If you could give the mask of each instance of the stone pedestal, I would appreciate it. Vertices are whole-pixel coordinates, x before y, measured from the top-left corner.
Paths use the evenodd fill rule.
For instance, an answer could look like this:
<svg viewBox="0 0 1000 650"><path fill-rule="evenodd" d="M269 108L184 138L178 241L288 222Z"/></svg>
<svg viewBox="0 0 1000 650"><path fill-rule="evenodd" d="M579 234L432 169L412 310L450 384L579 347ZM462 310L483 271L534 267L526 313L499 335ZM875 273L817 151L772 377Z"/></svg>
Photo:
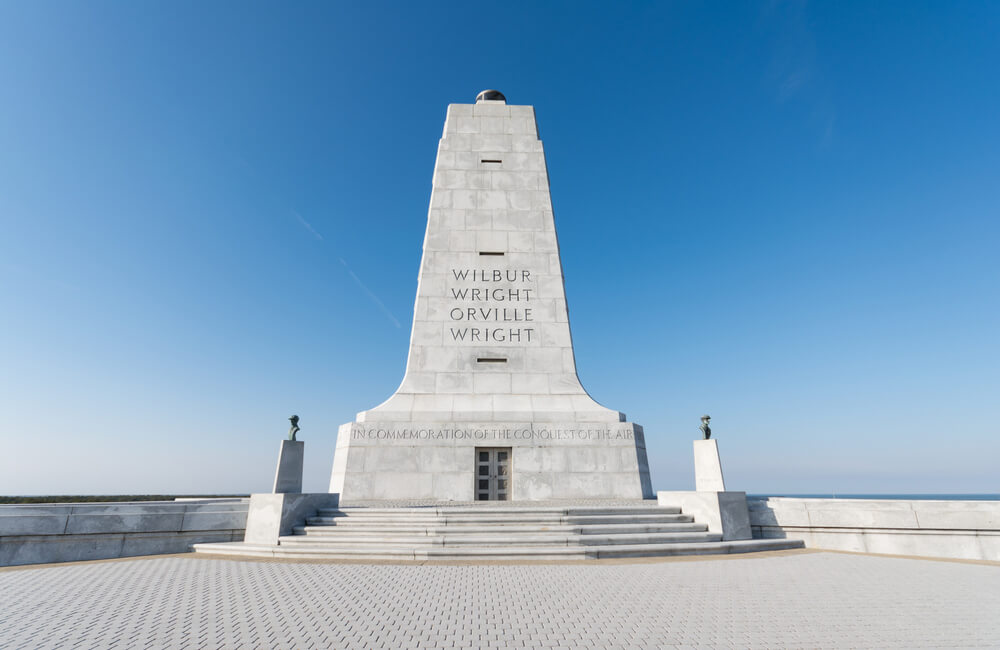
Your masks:
<svg viewBox="0 0 1000 650"><path fill-rule="evenodd" d="M285 493L302 493L303 466L304 460L304 441L283 440L281 443L273 490L274 494Z"/></svg>
<svg viewBox="0 0 1000 650"><path fill-rule="evenodd" d="M251 494L244 541L249 544L276 545L280 536L291 535L295 526L304 524L306 518L312 516L321 508L335 508L339 503L339 494L321 493L303 494L278 493L274 494ZM286 441L295 445L295 441Z"/></svg>
<svg viewBox="0 0 1000 650"><path fill-rule="evenodd" d="M695 485L696 491L722 492L726 491L717 441L713 439L707 440L695 440L693 444L694 452Z"/></svg>

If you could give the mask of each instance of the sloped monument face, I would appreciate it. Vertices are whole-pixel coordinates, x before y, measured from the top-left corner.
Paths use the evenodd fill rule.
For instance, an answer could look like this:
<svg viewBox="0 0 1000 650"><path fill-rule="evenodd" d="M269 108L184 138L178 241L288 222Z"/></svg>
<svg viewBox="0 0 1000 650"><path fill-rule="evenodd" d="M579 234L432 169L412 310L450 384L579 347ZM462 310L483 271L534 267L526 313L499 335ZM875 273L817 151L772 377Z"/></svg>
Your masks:
<svg viewBox="0 0 1000 650"><path fill-rule="evenodd" d="M501 93L484 90L473 104L450 104L437 157L406 372L400 387L388 400L339 428L330 491L340 493L342 501L369 499L514 500L653 497L642 429L620 413L599 405L585 392L577 376L543 148L538 136L533 106L508 106Z"/></svg>

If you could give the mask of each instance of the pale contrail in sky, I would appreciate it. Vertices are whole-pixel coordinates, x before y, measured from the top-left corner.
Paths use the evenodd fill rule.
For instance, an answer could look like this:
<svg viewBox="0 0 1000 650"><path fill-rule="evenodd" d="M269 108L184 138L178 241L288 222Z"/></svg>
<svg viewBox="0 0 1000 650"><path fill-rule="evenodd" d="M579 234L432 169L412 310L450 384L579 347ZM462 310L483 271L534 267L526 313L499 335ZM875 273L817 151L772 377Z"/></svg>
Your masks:
<svg viewBox="0 0 1000 650"><path fill-rule="evenodd" d="M316 238L321 241L324 240L323 236L316 231L311 224L307 221L295 210L291 210L293 215L304 228Z"/></svg>
<svg viewBox="0 0 1000 650"><path fill-rule="evenodd" d="M343 257L335 252L339 260L355 283L365 292L397 329L401 329L401 324L375 293L371 291L353 271ZM276 195L273 191L265 189L274 203L283 208L288 210L298 223L311 235L317 240L325 242L325 238L300 214L285 201ZM236 155L236 161L260 181L260 176L249 162L241 156Z"/></svg>
<svg viewBox="0 0 1000 650"><path fill-rule="evenodd" d="M342 257L338 257L341 262L349 274L359 287L367 293L370 298L374 301L385 315L392 321L396 328L402 328L399 322L390 311L383 303L358 277L351 269L347 263Z"/></svg>
<svg viewBox="0 0 1000 650"><path fill-rule="evenodd" d="M371 291L353 271L343 257L338 255L339 260L355 283L365 292L386 316L387 316L397 329L401 328L401 324L375 293ZM290 211L296 219L312 236L321 241L325 241L323 236L315 230L311 224L294 209Z"/></svg>

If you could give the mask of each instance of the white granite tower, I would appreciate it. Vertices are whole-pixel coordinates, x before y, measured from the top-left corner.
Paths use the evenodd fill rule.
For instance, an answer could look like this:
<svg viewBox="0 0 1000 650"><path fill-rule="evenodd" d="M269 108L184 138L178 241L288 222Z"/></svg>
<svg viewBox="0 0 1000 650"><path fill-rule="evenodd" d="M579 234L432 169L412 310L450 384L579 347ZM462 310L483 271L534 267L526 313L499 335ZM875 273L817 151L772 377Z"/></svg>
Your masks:
<svg viewBox="0 0 1000 650"><path fill-rule="evenodd" d="M499 91L483 91L474 104L450 104L437 156L406 371L400 387L388 400L340 427L330 488L345 501L365 499L512 500L652 497L642 427L625 421L625 414L600 406L585 392L577 376L543 149L532 106L508 106Z"/></svg>

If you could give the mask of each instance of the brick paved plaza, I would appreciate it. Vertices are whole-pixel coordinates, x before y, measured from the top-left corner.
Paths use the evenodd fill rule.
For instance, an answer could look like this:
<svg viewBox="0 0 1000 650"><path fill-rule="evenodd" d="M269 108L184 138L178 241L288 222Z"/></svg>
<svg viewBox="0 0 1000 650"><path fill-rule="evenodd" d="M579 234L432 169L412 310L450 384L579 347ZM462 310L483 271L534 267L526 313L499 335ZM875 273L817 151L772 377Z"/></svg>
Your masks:
<svg viewBox="0 0 1000 650"><path fill-rule="evenodd" d="M266 562L180 556L0 570L0 648L121 648L586 647L1000 647L1000 566L994 565L804 551L733 557L610 563L455 565Z"/></svg>

